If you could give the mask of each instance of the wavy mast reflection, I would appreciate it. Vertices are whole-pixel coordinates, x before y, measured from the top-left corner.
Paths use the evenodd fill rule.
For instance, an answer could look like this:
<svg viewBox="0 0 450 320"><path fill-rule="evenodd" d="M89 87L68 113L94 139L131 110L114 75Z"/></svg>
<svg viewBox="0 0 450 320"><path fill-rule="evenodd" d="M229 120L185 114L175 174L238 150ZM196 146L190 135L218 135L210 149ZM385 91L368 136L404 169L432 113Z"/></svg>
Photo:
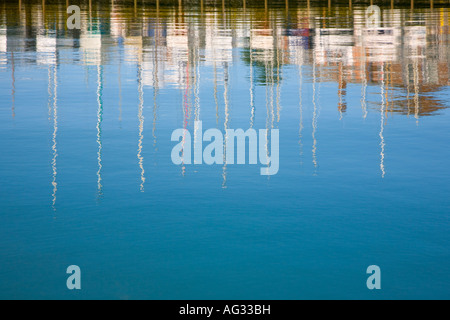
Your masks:
<svg viewBox="0 0 450 320"><path fill-rule="evenodd" d="M15 97L16 93L15 82L16 82L15 77L15 65L14 56L14 52L11 52L11 61L12 65L11 68L12 86L11 92L12 102L12 108L11 106L12 112L12 117L15 118Z"/></svg>
<svg viewBox="0 0 450 320"><path fill-rule="evenodd" d="M224 94L223 92L224 98L224 111L225 115L224 122L225 141L228 141L229 137L228 136L227 130L229 127L230 116L229 107L228 86L229 78L228 62L224 62L223 70L224 74ZM226 143L224 144L223 163L223 175L222 173L223 179L222 188L227 188L227 166L226 151L227 153Z"/></svg>
<svg viewBox="0 0 450 320"><path fill-rule="evenodd" d="M316 97L316 82L317 84L316 75L316 71L315 54L313 54L313 80L312 85L313 89L312 98L313 109L312 126L313 130L312 131L313 146L312 147L312 159L314 167L314 175L317 175L318 162L317 157L317 143L316 134L317 130L318 112Z"/></svg>
<svg viewBox="0 0 450 320"><path fill-rule="evenodd" d="M368 83L367 78L366 61L367 59L365 51L362 54L362 61L361 65L362 71L361 99L361 101L360 99L363 117L363 119L366 119L368 114L367 105L367 100L366 95Z"/></svg>
<svg viewBox="0 0 450 320"><path fill-rule="evenodd" d="M380 156L380 168L382 176L382 178L384 178L386 173L385 168L384 162L385 156L385 141L384 137L385 113L385 83L384 79L385 77L384 66L384 62L381 66L381 90L380 88L381 96L381 108L380 112L381 116L380 133L379 132L380 142L380 149L381 147Z"/></svg>
<svg viewBox="0 0 450 320"><path fill-rule="evenodd" d="M122 128L122 115L123 117L122 110L122 84L121 73L122 63L122 59L120 56L118 66L118 89L119 103L118 101L119 109L119 120L120 128Z"/></svg>
<svg viewBox="0 0 450 320"><path fill-rule="evenodd" d="M159 78L159 60L160 62L159 53L159 49L160 29L159 24L160 26L159 9L159 1L157 7L157 14L155 31L154 40L154 48L153 71L153 80L154 84L153 89L153 114L152 133L154 141L153 147L157 152L157 140L156 127L158 115L158 104L157 100L159 93L159 85L160 87Z"/></svg>
<svg viewBox="0 0 450 320"><path fill-rule="evenodd" d="M184 176L186 172L186 168L184 158L185 154L184 154L186 139L186 135L188 124L190 117L190 109L191 109L189 104L190 80L189 82L190 77L189 72L189 56L188 59L186 63L185 74L186 81L185 86L185 88L182 101L183 103L182 109L183 111L183 124L184 132L182 142L182 166L181 164L182 171L182 175Z"/></svg>
<svg viewBox="0 0 450 320"><path fill-rule="evenodd" d="M138 98L139 102L138 107L139 134L138 145L138 153L137 155L139 166L141 173L140 177L141 181L140 187L140 191L143 192L145 191L145 182L146 182L144 166L144 157L142 156L143 144L144 134L143 136L144 127L144 123L145 119L143 114L144 104L144 96L142 80L142 64L140 61L138 64Z"/></svg>
<svg viewBox="0 0 450 320"><path fill-rule="evenodd" d="M250 128L253 128L254 124L255 116L255 112L254 93L254 83L253 58L253 51L250 47L249 51L250 61L250 87L249 91L250 95L250 107L251 111L250 122Z"/></svg>
<svg viewBox="0 0 450 320"><path fill-rule="evenodd" d="M414 74L414 99L415 111L414 116L416 120L416 123L418 126L419 122L419 71L417 58L415 58L413 62Z"/></svg>
<svg viewBox="0 0 450 320"><path fill-rule="evenodd" d="M135 14L132 18L118 9L107 24L108 12L89 0L89 15L83 14L83 27L78 46L74 44L74 49L84 53L84 58L73 62L97 65L97 132L98 192L102 194L102 173L103 65L112 64L115 56L107 51L124 39L125 47L132 46L132 38L139 38L140 45L138 69L138 143L137 157L140 174L140 190L144 191L146 180L144 165L144 86L151 86L153 90L153 144L156 150L156 132L158 121L158 94L165 94L165 85L180 88L182 94L183 126L187 129L192 111L195 122L208 116L208 110L200 105L209 99L201 86L207 79L204 72L209 62L214 66L214 96L216 124L222 123L225 131L233 120L230 104L230 90L234 84L234 69L238 63L248 67L244 100L246 121L252 129L259 120L266 129L277 127L289 111L285 104L289 94L283 85L289 86L289 61L297 62L299 81L299 106L298 136L301 164L306 141L304 112L312 112L312 149L312 162L316 175L319 167L319 137L318 124L320 113L321 84L331 82L338 87L338 94L332 93L334 108L338 105L339 120L351 112L350 93L355 94L351 85L357 83L357 100L360 96L362 117L366 119L371 111L381 122L378 135L380 140L380 169L385 177L385 129L388 117L395 113L413 115L418 125L421 117L436 114L447 105L433 94L448 84L448 58L445 54L448 48L448 17L445 10L428 12L424 15L407 15L401 10L391 13L384 18L388 27L368 29L361 25L361 8L354 7L351 17L337 11L331 16L308 5L306 24L304 8L286 8L286 14L293 21L286 22L268 1L264 1L264 11L248 8L250 19L234 8L227 8L225 0L214 9L202 2L200 18L194 8L188 9L180 0L178 8L164 7L160 14L157 2L155 24L153 8L141 11L139 2L135 1ZM14 52L30 52L36 39L37 63L52 61L39 48L39 42L46 39L34 38L34 18L22 11L42 10L45 26L51 27L53 23L47 23L54 7L43 1L43 5L30 6L19 12L20 26L29 26L20 37L27 36L27 41L15 41L14 31L4 33L8 37L6 57L12 67L11 82L12 113L15 117L16 81L18 90L22 88L16 73L23 63L31 63ZM49 77L48 117L54 122L53 146L57 149L57 104L51 99L56 97L54 78L57 72L52 68L48 69ZM264 83L261 102L267 113L256 114L255 100L259 103L257 86ZM119 61L119 121L122 121L121 61ZM304 98L307 82L312 84L312 107ZM375 98L375 103L369 101L371 89L382 90L382 99ZM151 50L151 32L154 32L153 64L145 56ZM224 119L220 119L222 78L221 71L223 76ZM64 32L59 20L55 22L56 39ZM67 49L68 45L58 41L54 50ZM223 183L226 187L227 164L224 158ZM342 29L335 27L346 17L344 24L352 28ZM197 127L194 132L194 140L200 135ZM331 34L325 41L323 32ZM112 0L111 6L121 6ZM55 156L55 183L56 179L56 160ZM312 70L312 77L306 77Z"/></svg>
<svg viewBox="0 0 450 320"><path fill-rule="evenodd" d="M96 127L97 131L97 143L98 147L97 156L97 163L98 167L97 176L97 188L98 198L101 198L103 196L102 173L103 166L102 157L103 146L102 137L103 108L103 65L97 65L97 103L98 107L97 112L97 123Z"/></svg>
<svg viewBox="0 0 450 320"><path fill-rule="evenodd" d="M55 212L56 210L56 205L58 185L57 180L57 161L58 153L57 144L58 122L58 97L57 93L58 85L57 71L58 69L57 65L53 65L53 104L52 108L53 114L53 124L52 145L52 149L53 155L51 164L52 166L52 184L53 188L52 195L52 207ZM48 78L49 84L51 83L51 78Z"/></svg>
<svg viewBox="0 0 450 320"><path fill-rule="evenodd" d="M303 100L302 96L303 76L303 51L300 51L297 55L297 60L299 84L299 137L300 159L300 165L303 165L303 130L304 126L303 121Z"/></svg>

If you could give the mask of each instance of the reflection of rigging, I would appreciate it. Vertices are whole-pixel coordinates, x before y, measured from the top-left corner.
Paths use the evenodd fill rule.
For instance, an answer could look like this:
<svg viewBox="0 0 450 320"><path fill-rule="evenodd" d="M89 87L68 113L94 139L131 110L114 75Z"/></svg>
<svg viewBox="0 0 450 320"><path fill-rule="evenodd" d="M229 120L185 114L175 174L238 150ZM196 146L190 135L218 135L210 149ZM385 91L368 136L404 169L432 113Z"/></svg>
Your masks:
<svg viewBox="0 0 450 320"><path fill-rule="evenodd" d="M274 66L273 61L270 61L269 71L270 91L270 105L271 123L270 128L273 129L274 127L274 121L275 117L274 110L274 86L275 88L274 79Z"/></svg>
<svg viewBox="0 0 450 320"><path fill-rule="evenodd" d="M250 106L251 110L250 123L250 128L253 128L255 119L255 101L254 94L255 90L254 81L254 76L253 49L251 45L249 47L250 69L250 89L249 87L250 95ZM253 28L253 19L251 14L250 16L250 30L254 29ZM244 0L244 13L245 15L246 7L246 0ZM251 39L252 33L250 33L250 42L251 44Z"/></svg>
<svg viewBox="0 0 450 320"><path fill-rule="evenodd" d="M367 107L367 100L366 96L367 88L367 83L366 64L366 52L364 51L362 55L362 64L361 62L362 68L362 89L361 105L363 114L363 118L366 119L368 114Z"/></svg>
<svg viewBox="0 0 450 320"><path fill-rule="evenodd" d="M409 63L407 63L406 66L405 70L406 72L406 81L407 93L406 97L407 107L407 114L409 118L411 111L410 94L410 76Z"/></svg>
<svg viewBox="0 0 450 320"><path fill-rule="evenodd" d="M302 132L304 127L303 122L303 101L302 96L303 74L303 70L302 72L303 64L303 51L300 51L297 56L297 60L299 79L299 111L300 115L299 126L299 135L300 157L300 163L302 166L303 162L303 145L302 138L303 140Z"/></svg>
<svg viewBox="0 0 450 320"><path fill-rule="evenodd" d="M316 99L316 66L315 55L313 52L313 95L312 100L313 106L313 110L312 129L313 127L312 134L313 143L312 152L313 163L315 168L316 171L318 167L317 154L317 138L316 140L317 123L318 113Z"/></svg>
<svg viewBox="0 0 450 320"><path fill-rule="evenodd" d="M225 118L224 122L225 140L226 142L229 139L227 131L229 123L229 110L228 89L229 74L228 71L228 62L224 62L224 98ZM224 159L223 164L224 162L223 169L223 181L222 188L227 188L227 163L226 156L227 152L226 147L226 143L224 143L224 150L223 157Z"/></svg>
<svg viewBox="0 0 450 320"><path fill-rule="evenodd" d="M417 58L415 58L413 63L414 71L414 98L415 114L414 116L418 125L419 121L419 77L418 62Z"/></svg>
<svg viewBox="0 0 450 320"><path fill-rule="evenodd" d="M280 58L281 55L278 44L277 47L276 53L277 59L277 77L276 96L277 116L277 124L280 120L281 114L281 106L280 102L281 98L280 79L280 67L281 69Z"/></svg>
<svg viewBox="0 0 450 320"><path fill-rule="evenodd" d="M218 97L217 92L218 94L217 87L217 72L216 61L214 61L214 98L216 109L216 125L218 125L219 119L219 108Z"/></svg>
<svg viewBox="0 0 450 320"><path fill-rule="evenodd" d="M119 89L118 87L119 93L119 119L120 127L122 127L122 92L121 73L121 69L122 59L120 58L119 57L118 75L118 83Z"/></svg>
<svg viewBox="0 0 450 320"><path fill-rule="evenodd" d="M145 172L143 164L144 162L144 157L142 156L143 142L144 134L143 136L144 124L144 118L143 114L144 102L144 97L142 79L142 66L139 62L138 71L138 82L139 104L138 109L139 131L138 152L137 156L139 163L139 167L141 171L141 178L140 191L144 193L144 187L146 179L145 176Z"/></svg>
<svg viewBox="0 0 450 320"><path fill-rule="evenodd" d="M388 61L386 63L385 73L385 88L384 93L385 111L385 118L388 118L388 114L390 105L389 96L389 79L390 75L389 71L390 69L390 65Z"/></svg>
<svg viewBox="0 0 450 320"><path fill-rule="evenodd" d="M154 57L153 80L154 78L153 95L153 115L152 134L154 141L153 146L157 152L156 144L157 145L156 127L157 115L158 106L157 103L157 99L159 91L159 57L158 55L159 45L158 41L160 36L159 31L159 4L158 2L157 15L156 26L154 44L154 50L155 52Z"/></svg>
<svg viewBox="0 0 450 320"><path fill-rule="evenodd" d="M52 195L52 207L56 212L56 197L58 184L57 183L57 159L58 155L57 146L58 121L57 93L57 67L58 66L54 65L53 80L53 104L52 109L53 117L53 121L52 148L53 156L51 164L52 164L52 178L53 176L52 183L53 188ZM49 73L49 89L51 82L51 76Z"/></svg>
<svg viewBox="0 0 450 320"><path fill-rule="evenodd" d="M192 51L193 55L193 83L194 105L194 141L198 141L200 139L200 144L202 137L201 126L196 125L198 120L200 122L200 106L199 85L200 81L199 58L199 54L198 50L199 50L198 46L195 46ZM198 160L196 154L194 159ZM201 159L201 154L200 157Z"/></svg>
<svg viewBox="0 0 450 320"><path fill-rule="evenodd" d="M15 115L15 90L16 92L15 83L15 65L14 56L14 52L11 52L12 72L12 89L11 93L12 97L12 116L14 119Z"/></svg>
<svg viewBox="0 0 450 320"><path fill-rule="evenodd" d="M253 58L253 52L252 48L249 49L250 57L250 103L251 111L250 124L250 128L253 128L255 116L254 94L254 83Z"/></svg>
<svg viewBox="0 0 450 320"><path fill-rule="evenodd" d="M48 96L48 100L47 105L48 103L48 119L50 122L52 115L52 108L53 110L52 103L52 79L51 81L52 75L52 70L51 65L48 65L48 88L47 92Z"/></svg>
<svg viewBox="0 0 450 320"><path fill-rule="evenodd" d="M103 66L99 65L97 67L98 80L97 83L97 102L98 106L97 115L97 141L98 147L97 158L98 164L97 179L98 195L100 198L103 194L102 177L102 133L103 109L103 96L102 98L103 90Z"/></svg>
<svg viewBox="0 0 450 320"><path fill-rule="evenodd" d="M341 59L338 63L339 72L338 91L339 101L338 108L340 115L340 120L344 119L343 118L344 113L346 113L347 107L346 103L344 100L344 98L346 94L346 89L347 85L343 69L343 63Z"/></svg>
<svg viewBox="0 0 450 320"><path fill-rule="evenodd" d="M382 77L381 82L381 97L382 101L381 108L381 126L379 135L381 140L380 143L381 150L380 153L380 167L382 174L382 178L384 178L386 172L385 171L384 161L385 155L385 146L384 133L385 111L385 98L384 94L385 90L384 69L384 62L382 65L381 73Z"/></svg>
<svg viewBox="0 0 450 320"><path fill-rule="evenodd" d="M191 109L189 104L190 86L190 80L189 65L190 59L189 61L189 56L188 54L188 59L186 63L185 74L186 82L185 87L185 91L183 97L183 104L182 108L183 112L183 124L184 132L182 142L182 167L181 165L182 171L182 175L184 176L186 172L185 160L184 159L186 136L187 129L189 118L190 120L190 109Z"/></svg>
<svg viewBox="0 0 450 320"><path fill-rule="evenodd" d="M265 83L265 90L266 110L267 113L266 118L266 137L265 142L264 149L266 153L265 156L268 157L268 138L267 134L269 131L270 113L269 92L270 84L269 67L269 63L266 59L265 62L265 74L266 78ZM267 163L267 167L271 166L269 165L271 164Z"/></svg>

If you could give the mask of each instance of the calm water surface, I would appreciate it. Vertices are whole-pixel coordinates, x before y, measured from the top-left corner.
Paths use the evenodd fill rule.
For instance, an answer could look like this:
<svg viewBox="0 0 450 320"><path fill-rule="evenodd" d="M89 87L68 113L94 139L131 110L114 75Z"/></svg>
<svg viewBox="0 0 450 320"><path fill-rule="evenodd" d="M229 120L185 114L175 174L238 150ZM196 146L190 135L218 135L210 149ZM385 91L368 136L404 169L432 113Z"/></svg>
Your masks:
<svg viewBox="0 0 450 320"><path fill-rule="evenodd" d="M449 9L382 9L380 29L366 29L364 7L316 8L279 6L235 8L210 5L203 8L192 6L127 5L123 2L83 5L81 30L66 30L66 6L14 1L0 6L0 298L225 299L345 299L450 298L450 170ZM277 176L260 176L260 165L174 165L171 160L173 130L184 127L193 132L195 120L201 120L205 129L280 129L280 168ZM66 267L75 264L82 269L82 291L68 291ZM375 264L382 270L382 290L367 290L367 266Z"/></svg>

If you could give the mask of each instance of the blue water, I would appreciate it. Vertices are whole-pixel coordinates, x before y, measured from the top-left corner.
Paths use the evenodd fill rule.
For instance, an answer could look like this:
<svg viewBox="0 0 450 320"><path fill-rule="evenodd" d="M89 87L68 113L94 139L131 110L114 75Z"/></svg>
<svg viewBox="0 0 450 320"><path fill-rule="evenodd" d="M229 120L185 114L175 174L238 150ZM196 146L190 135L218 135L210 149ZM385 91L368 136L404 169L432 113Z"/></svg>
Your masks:
<svg viewBox="0 0 450 320"><path fill-rule="evenodd" d="M290 8L290 29L280 8L271 8L268 21L260 21L263 9L250 8L246 14L228 9L226 22L221 21L221 8L207 8L208 19L200 20L198 9L164 7L157 18L154 9L138 12L139 20L130 13L113 16L111 12L128 12L125 7L94 9L95 26L101 25L101 38L88 45L75 33L64 30L64 21L53 12L64 12L64 7L48 7L45 30L32 15L31 22L20 21L17 6L11 4L1 10L0 19L7 45L0 58L0 299L446 299L450 298L450 178L449 30L448 9L422 10L397 10L386 24L393 25L402 17L400 28L405 35L407 25L427 26L428 36L424 43L419 36L409 47L407 41L394 42L395 55L368 52L365 58L356 54L361 47L357 33L352 36L354 44L324 44L326 54L323 60L317 32L322 9L313 9L309 21L304 8ZM260 175L261 165L173 165L171 132L184 126L193 133L195 120L201 120L204 128L280 129L280 172L270 177ZM381 290L369 290L366 285L368 265L378 265L381 270ZM67 290L67 266L80 266L82 290ZM336 22L332 29L347 28L353 17L334 11L329 19ZM261 39L250 40L251 30L274 30L266 46ZM218 33L231 32L218 42L203 39L208 29ZM84 14L81 35L97 36L98 32L89 32L89 18ZM286 31L302 29L316 30L302 39ZM37 33L52 39L57 28L57 43L37 41ZM249 45L255 46L249 63ZM356 76L365 64L365 76Z"/></svg>

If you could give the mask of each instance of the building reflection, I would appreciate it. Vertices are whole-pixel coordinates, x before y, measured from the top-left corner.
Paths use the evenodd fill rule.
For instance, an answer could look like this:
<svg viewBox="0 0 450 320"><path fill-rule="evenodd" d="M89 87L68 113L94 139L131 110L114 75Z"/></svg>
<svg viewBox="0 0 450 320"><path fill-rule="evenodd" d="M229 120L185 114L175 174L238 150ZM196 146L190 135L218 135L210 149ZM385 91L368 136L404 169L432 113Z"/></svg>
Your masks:
<svg viewBox="0 0 450 320"><path fill-rule="evenodd" d="M230 123L231 66L240 60L248 67L248 119L250 128L255 125L257 86L265 86L266 128L276 128L283 115L283 69L290 66L298 70L299 84L299 135L300 153L303 154L304 110L308 104L312 108L312 160L314 167L318 168L318 147L317 134L320 111L319 92L321 82L333 83L337 100L335 107L340 120L356 105L349 105L348 91L352 83L361 86L360 106L363 119L371 112L381 115L381 168L384 177L384 125L391 113L414 117L417 122L423 117L434 115L447 106L432 94L449 85L450 50L448 10L440 9L413 12L399 9L382 10L382 25L368 29L365 23L365 7L337 10L332 17L326 8L303 7L289 6L286 1L286 8L271 8L266 0L262 8L247 6L245 0L242 7L227 7L225 0L213 6L205 0L200 7L187 7L181 0L175 6L162 6L156 3L134 1L134 6L126 7L122 1L101 2L85 1L81 4L82 18L81 30L67 30L65 4L25 3L15 3L0 13L0 69L11 68L12 114L14 112L16 52L35 52L19 63L53 66L59 63L78 64L97 67L98 130L98 190L102 192L101 128L103 116L103 64L118 64L119 72L123 62L136 64L138 71L138 161L141 174L141 192L145 183L143 151L144 115L144 90L153 89L153 144L157 143L156 127L158 115L157 97L160 91L166 88L177 88L182 96L181 109L184 127L191 125L194 120L201 120L200 80L204 78L200 66L210 67L214 89L211 95L215 104L217 125L227 129ZM55 122L55 136L57 131L57 119L56 104L49 104L49 115ZM64 56L64 61L58 62L58 53L63 50L71 50L77 54ZM311 99L305 100L302 93L308 84L313 91ZM382 92L381 97L367 94L369 86ZM222 186L226 187L227 166L224 161ZM49 75L56 80L56 72L49 67ZM122 116L120 90L119 109Z"/></svg>
<svg viewBox="0 0 450 320"><path fill-rule="evenodd" d="M117 45L124 45L125 59L142 63L142 86L160 89L166 86L185 88L186 78L185 65L190 58L192 69L200 62L211 67L225 62L232 64L234 55L241 53L251 69L252 81L256 85L264 84L267 76L271 86L276 86L275 101L275 114L278 121L281 113L279 83L283 81L282 72L283 65L298 64L299 52L303 52L301 64L323 66L319 81L332 81L337 84L338 110L342 115L348 108L345 98L347 85L358 82L364 87L381 82L380 72L382 63L390 63L390 79L387 85L408 90L412 93L412 102L403 97L393 97L396 103L388 108L390 112L409 114L408 105L414 105L414 115L418 117L430 115L444 107L429 94L416 96L416 91L429 93L448 85L449 60L447 55L449 43L448 10L439 9L410 16L407 10L383 10L384 27L366 29L364 8L353 8L352 15L338 12L336 17L324 16L323 10L318 9L292 8L285 10L245 8L245 15L241 8L203 7L201 16L194 8L182 5L156 10L156 6L143 10L138 6L137 15L113 0L108 6L90 2L82 8L82 32L67 30L65 23L66 15L63 4L21 4L21 8L3 15L0 27L0 67L12 63L12 52L36 51L36 62L29 58L28 62L48 65L55 56L49 53L53 47L58 51L71 46L82 54L82 61L72 61L89 65L97 65L113 53ZM9 30L5 25L23 26ZM366 115L365 97L361 107ZM253 107L253 96L249 105ZM337 27L348 24L347 28ZM289 12L289 20L284 16Z"/></svg>

